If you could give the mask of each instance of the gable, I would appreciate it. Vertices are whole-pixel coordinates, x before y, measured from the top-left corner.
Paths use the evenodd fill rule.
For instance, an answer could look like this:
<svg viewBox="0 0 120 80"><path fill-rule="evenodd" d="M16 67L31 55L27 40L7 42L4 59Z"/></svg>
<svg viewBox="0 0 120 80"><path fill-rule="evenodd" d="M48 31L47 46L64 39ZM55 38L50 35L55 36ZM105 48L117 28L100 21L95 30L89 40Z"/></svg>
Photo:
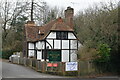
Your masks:
<svg viewBox="0 0 120 80"><path fill-rule="evenodd" d="M29 41L33 42L41 40L43 40L48 37L51 38L56 38L56 34L53 32L60 31L74 32L74 30L72 28L65 24L65 23L62 18L58 18L58 19L50 21L49 23L42 26L35 26L32 21L30 22L29 20L28 22L25 26L25 30L26 40ZM51 33L52 30L53 33ZM74 37L69 37L72 38Z"/></svg>
<svg viewBox="0 0 120 80"><path fill-rule="evenodd" d="M46 38L52 38L50 39L54 38L52 39L57 39L57 35L56 32L58 31L54 32L56 31L51 31ZM77 39L75 34L72 32L68 32L67 37L68 35L68 39ZM62 31L61 30L61 32L62 32Z"/></svg>
<svg viewBox="0 0 120 80"><path fill-rule="evenodd" d="M56 32L50 32L47 37L47 38L51 38L55 39L56 37Z"/></svg>
<svg viewBox="0 0 120 80"><path fill-rule="evenodd" d="M74 33L73 32L69 32L68 35L68 39L77 39Z"/></svg>

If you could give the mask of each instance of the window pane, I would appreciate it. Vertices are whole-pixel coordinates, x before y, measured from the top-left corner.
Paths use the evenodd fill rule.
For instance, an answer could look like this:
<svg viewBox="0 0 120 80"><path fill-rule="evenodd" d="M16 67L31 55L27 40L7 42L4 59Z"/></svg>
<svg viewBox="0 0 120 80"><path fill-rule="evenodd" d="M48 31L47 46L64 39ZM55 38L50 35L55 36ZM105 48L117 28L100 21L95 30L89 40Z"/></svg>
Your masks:
<svg viewBox="0 0 120 80"><path fill-rule="evenodd" d="M59 39L68 39L68 32L56 32L56 38Z"/></svg>
<svg viewBox="0 0 120 80"><path fill-rule="evenodd" d="M57 39L61 39L61 33L60 32L56 32L56 37Z"/></svg>
<svg viewBox="0 0 120 80"><path fill-rule="evenodd" d="M62 32L62 39L68 39L68 35L67 32Z"/></svg>

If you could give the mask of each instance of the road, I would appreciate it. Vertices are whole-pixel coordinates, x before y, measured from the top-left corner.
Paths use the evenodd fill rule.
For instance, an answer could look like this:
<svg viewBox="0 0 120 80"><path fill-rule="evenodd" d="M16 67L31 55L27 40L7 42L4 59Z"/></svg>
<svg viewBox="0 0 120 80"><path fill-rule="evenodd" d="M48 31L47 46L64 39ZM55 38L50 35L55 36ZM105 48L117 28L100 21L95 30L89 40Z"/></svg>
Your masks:
<svg viewBox="0 0 120 80"><path fill-rule="evenodd" d="M62 78L64 77L52 75L46 74L41 73L37 72L34 70L28 67L20 66L22 65L11 64L6 62L2 62L2 78Z"/></svg>
<svg viewBox="0 0 120 80"><path fill-rule="evenodd" d="M0 64L3 64L1 65L3 66L0 65L0 72L2 72L2 78L5 78L1 80L16 80L17 77L17 80L119 80L120 78L116 76L109 76L108 78L108 76L93 78L95 79L87 79L75 78L71 78L59 76L46 74L41 73L37 72L34 70L28 67L20 66L22 65L13 64L6 62L1 62L0 60ZM2 71L1 69L2 68Z"/></svg>

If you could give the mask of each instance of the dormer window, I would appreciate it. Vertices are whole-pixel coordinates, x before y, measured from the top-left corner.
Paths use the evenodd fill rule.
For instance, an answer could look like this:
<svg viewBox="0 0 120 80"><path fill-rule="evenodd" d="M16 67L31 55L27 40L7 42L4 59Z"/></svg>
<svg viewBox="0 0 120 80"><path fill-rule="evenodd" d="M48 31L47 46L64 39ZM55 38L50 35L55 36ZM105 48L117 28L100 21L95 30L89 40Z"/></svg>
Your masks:
<svg viewBox="0 0 120 80"><path fill-rule="evenodd" d="M61 32L56 32L56 39L68 39L68 32L63 32L59 31Z"/></svg>
<svg viewBox="0 0 120 80"><path fill-rule="evenodd" d="M41 34L41 31L39 30L38 34Z"/></svg>

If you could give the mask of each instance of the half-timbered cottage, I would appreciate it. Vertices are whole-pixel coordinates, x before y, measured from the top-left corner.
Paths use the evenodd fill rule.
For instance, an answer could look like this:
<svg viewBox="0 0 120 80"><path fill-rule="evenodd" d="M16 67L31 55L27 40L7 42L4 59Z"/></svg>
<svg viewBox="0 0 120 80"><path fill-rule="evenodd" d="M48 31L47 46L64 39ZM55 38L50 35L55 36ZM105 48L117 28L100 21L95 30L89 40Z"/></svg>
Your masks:
<svg viewBox="0 0 120 80"><path fill-rule="evenodd" d="M70 7L68 7L66 11L65 9L65 19L63 19L60 17L54 20L53 20L46 24L42 26L36 26L34 22L35 21L28 21L25 25L25 31L24 52L24 57L29 57L27 58L33 57L37 59L37 60L46 61L58 61L63 62L76 61L77 59L77 55L76 53L81 45L77 37L74 32L73 23L73 19L74 9Z"/></svg>

